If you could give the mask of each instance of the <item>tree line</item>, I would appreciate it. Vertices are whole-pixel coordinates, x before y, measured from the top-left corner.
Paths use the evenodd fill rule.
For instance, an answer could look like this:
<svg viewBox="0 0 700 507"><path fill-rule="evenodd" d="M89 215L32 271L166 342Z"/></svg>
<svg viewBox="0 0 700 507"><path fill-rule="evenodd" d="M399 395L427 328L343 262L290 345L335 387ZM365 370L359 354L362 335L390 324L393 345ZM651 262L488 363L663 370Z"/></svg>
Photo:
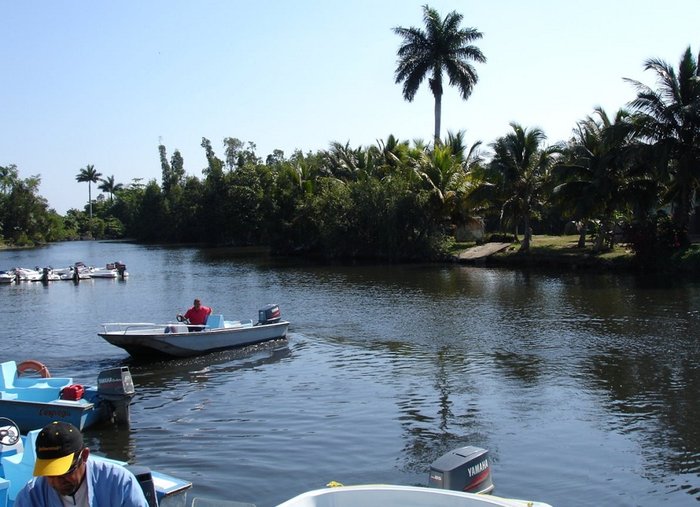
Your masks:
<svg viewBox="0 0 700 507"><path fill-rule="evenodd" d="M435 99L435 138L430 142L400 140L391 135L365 148L334 142L326 149L305 153L296 150L289 158L278 149L264 159L257 156L255 143L225 138L221 157L206 137L200 142L208 163L200 177L188 175L182 155L176 148L170 157L165 145L159 145L161 180L118 185L113 175L104 179L91 164L80 170L75 180L88 183L89 201L85 210L70 210L65 217L57 217L35 193L39 177L19 180L15 166L1 168L0 223L3 237L11 242L53 240L75 237L127 237L146 242L269 246L274 253L348 259L424 260L444 258L454 243L455 229L482 220L487 233L505 236L520 243L520 251L528 252L532 233L562 234L567 228L577 231L581 248L591 239L597 252L609 249L615 240L630 243L640 257L652 258L687 246L700 178L700 70L689 46L676 68L659 59L649 59L643 65L656 76L656 88L629 79L637 97L612 115L599 107L575 125L569 140L549 145L542 129L512 123L505 134L487 146L478 141L469 146L462 131L439 138L443 71L466 100L478 78L469 61L486 62L485 56L471 43L482 36L476 29L459 27L463 17L452 11L444 19L427 6L423 9L426 28L394 28L404 40L397 53L396 82L404 82L404 97L410 101L426 76ZM98 183L105 193L93 201L91 184ZM21 194L27 202L19 205Z"/></svg>

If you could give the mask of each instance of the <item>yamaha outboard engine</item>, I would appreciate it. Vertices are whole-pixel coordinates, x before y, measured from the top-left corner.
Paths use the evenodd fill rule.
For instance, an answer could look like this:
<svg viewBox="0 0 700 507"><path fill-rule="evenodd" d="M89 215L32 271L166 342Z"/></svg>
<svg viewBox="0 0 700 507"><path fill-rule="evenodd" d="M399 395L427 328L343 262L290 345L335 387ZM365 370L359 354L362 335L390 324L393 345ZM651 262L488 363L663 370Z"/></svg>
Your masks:
<svg viewBox="0 0 700 507"><path fill-rule="evenodd" d="M135 392L133 381L128 367L125 366L102 371L98 376L97 383L97 390L100 397L111 405L113 418L115 423L128 425L130 421L130 404Z"/></svg>
<svg viewBox="0 0 700 507"><path fill-rule="evenodd" d="M490 464L488 458L488 450L472 446L467 446L448 452L432 463L429 475L429 486L435 488L462 491L472 493L489 493L493 491L494 485L492 481Z"/></svg>
<svg viewBox="0 0 700 507"><path fill-rule="evenodd" d="M281 313L278 305L274 304L270 304L259 310L259 321L256 325L271 324L279 322L281 317Z"/></svg>

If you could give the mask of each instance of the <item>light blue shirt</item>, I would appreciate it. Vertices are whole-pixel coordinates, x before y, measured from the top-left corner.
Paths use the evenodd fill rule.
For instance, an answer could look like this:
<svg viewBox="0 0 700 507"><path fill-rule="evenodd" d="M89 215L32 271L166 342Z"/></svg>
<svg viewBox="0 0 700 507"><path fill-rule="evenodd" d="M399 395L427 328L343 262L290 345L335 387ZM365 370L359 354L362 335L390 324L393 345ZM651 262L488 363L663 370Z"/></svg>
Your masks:
<svg viewBox="0 0 700 507"><path fill-rule="evenodd" d="M96 461L88 458L85 478L88 488L88 502L91 507L149 507L142 489L135 476L123 467L108 462ZM63 507L63 503L58 492L51 487L45 477L35 477L18 493L14 503L14 507Z"/></svg>

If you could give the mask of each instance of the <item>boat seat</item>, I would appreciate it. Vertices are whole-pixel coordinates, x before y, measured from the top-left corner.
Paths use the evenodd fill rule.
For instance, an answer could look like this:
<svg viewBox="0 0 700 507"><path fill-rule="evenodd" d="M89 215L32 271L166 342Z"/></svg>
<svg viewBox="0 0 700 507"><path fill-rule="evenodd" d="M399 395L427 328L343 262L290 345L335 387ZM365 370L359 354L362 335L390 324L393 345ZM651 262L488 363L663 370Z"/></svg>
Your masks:
<svg viewBox="0 0 700 507"><path fill-rule="evenodd" d="M0 390L4 390L8 388L14 387L14 380L16 377L16 361L7 361L0 364Z"/></svg>
<svg viewBox="0 0 700 507"><path fill-rule="evenodd" d="M208 316L206 323L207 328L220 328L224 327L224 319L223 315L219 314L213 314Z"/></svg>
<svg viewBox="0 0 700 507"><path fill-rule="evenodd" d="M7 361L0 364L0 390L4 391L16 388L62 388L72 384L74 380L71 378L51 377L47 378L35 377L19 377L17 374L17 365L15 361Z"/></svg>
<svg viewBox="0 0 700 507"><path fill-rule="evenodd" d="M5 477L10 483L7 492L7 498L13 503L17 494L31 477L33 477L33 472L35 460L35 445L36 439L41 429L37 429L28 432L24 440L24 451L15 455L2 457L2 466Z"/></svg>
<svg viewBox="0 0 700 507"><path fill-rule="evenodd" d="M3 398L8 399L17 399L23 401L48 402L59 399L60 397L61 388L54 388L50 387L46 388L26 388L21 387L17 388L6 389L4 392Z"/></svg>
<svg viewBox="0 0 700 507"><path fill-rule="evenodd" d="M224 326L224 327L229 328L240 328L253 327L253 322L249 319L245 319L247 320L225 321Z"/></svg>
<svg viewBox="0 0 700 507"><path fill-rule="evenodd" d="M44 389L53 389L57 388L60 389L73 384L73 378L67 378L56 377L44 378L22 377L17 377L14 382L14 388L21 388Z"/></svg>

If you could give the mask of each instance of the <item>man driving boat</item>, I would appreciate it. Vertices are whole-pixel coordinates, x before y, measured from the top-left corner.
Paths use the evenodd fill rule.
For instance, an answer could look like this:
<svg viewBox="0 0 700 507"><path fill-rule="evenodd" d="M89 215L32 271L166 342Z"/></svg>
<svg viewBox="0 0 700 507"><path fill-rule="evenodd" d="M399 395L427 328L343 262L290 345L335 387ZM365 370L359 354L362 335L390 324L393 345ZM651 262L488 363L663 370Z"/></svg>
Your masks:
<svg viewBox="0 0 700 507"><path fill-rule="evenodd" d="M208 317L212 312L212 308L202 305L200 299L195 298L192 307L188 309L184 315L178 314L177 317L179 321L185 320L190 324L194 326L205 326ZM189 328L190 331L198 330L201 328L195 327L193 328Z"/></svg>

